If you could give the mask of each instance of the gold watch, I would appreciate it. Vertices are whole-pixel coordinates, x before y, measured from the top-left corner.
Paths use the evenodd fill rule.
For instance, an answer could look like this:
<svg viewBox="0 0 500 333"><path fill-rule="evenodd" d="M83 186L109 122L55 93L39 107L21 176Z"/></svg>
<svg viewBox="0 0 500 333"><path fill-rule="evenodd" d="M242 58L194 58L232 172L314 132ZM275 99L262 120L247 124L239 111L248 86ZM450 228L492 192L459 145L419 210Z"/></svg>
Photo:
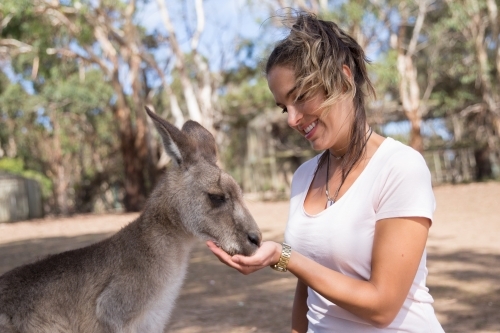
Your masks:
<svg viewBox="0 0 500 333"><path fill-rule="evenodd" d="M291 247L287 244L286 243L282 243L282 250L281 255L278 262L276 264L269 266L273 269L280 272L287 272L287 266L291 256L291 251L292 251Z"/></svg>

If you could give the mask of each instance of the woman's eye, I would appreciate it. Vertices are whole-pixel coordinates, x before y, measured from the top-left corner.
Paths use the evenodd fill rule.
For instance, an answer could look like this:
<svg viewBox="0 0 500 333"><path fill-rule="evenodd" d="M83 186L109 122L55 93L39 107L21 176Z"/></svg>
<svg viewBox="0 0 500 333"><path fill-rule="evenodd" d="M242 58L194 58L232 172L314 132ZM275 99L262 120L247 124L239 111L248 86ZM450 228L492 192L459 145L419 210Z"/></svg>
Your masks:
<svg viewBox="0 0 500 333"><path fill-rule="evenodd" d="M288 113L287 108L283 108L282 110L282 114L287 113L287 111Z"/></svg>
<svg viewBox="0 0 500 333"><path fill-rule="evenodd" d="M305 95L306 94L301 94L303 95L298 96L296 100L297 101L302 101L304 99Z"/></svg>

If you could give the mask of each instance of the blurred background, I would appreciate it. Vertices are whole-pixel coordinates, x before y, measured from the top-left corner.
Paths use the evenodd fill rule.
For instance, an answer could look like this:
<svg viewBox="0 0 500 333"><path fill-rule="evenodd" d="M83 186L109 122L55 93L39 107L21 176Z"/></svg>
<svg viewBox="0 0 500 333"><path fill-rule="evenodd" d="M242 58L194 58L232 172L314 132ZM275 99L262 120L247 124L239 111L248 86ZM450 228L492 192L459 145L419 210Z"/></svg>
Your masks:
<svg viewBox="0 0 500 333"><path fill-rule="evenodd" d="M404 142L422 153L431 171L434 185L500 179L500 20L498 0L337 0L121 0L3 0L0 4L0 222L22 220L45 216L111 212L138 212L168 162L152 124L143 111L145 105L152 105L156 112L180 127L188 119L199 121L214 134L219 147L220 163L239 183L247 195L259 199L279 199L287 197L292 174L301 163L315 154L305 141L288 128L285 117L275 105L263 74L262 63L276 42L286 35L280 20L293 10L306 10L338 23L363 46L371 63L369 70L378 95L367 104L369 122L376 131Z"/></svg>

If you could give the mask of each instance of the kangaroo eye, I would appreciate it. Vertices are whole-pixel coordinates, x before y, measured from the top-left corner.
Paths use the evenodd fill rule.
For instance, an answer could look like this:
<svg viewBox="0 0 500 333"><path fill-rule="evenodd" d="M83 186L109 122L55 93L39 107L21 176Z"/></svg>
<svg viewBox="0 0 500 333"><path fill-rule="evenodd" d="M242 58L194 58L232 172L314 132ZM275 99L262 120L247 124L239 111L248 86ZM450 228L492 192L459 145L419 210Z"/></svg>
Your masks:
<svg viewBox="0 0 500 333"><path fill-rule="evenodd" d="M212 204L216 207L220 207L222 205L226 202L226 199L224 195L218 194L214 194L208 193L209 200L210 200Z"/></svg>

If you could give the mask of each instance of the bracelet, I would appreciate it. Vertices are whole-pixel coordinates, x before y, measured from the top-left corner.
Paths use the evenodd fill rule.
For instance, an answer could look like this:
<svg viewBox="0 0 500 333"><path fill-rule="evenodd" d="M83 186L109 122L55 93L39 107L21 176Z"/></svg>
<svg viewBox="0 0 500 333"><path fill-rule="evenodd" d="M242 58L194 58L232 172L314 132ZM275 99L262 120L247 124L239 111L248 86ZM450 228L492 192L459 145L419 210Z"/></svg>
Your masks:
<svg viewBox="0 0 500 333"><path fill-rule="evenodd" d="M291 247L287 244L286 243L282 243L282 251L278 263L275 264L270 266L273 269L280 272L287 272L287 266L291 256L291 251L292 251Z"/></svg>

